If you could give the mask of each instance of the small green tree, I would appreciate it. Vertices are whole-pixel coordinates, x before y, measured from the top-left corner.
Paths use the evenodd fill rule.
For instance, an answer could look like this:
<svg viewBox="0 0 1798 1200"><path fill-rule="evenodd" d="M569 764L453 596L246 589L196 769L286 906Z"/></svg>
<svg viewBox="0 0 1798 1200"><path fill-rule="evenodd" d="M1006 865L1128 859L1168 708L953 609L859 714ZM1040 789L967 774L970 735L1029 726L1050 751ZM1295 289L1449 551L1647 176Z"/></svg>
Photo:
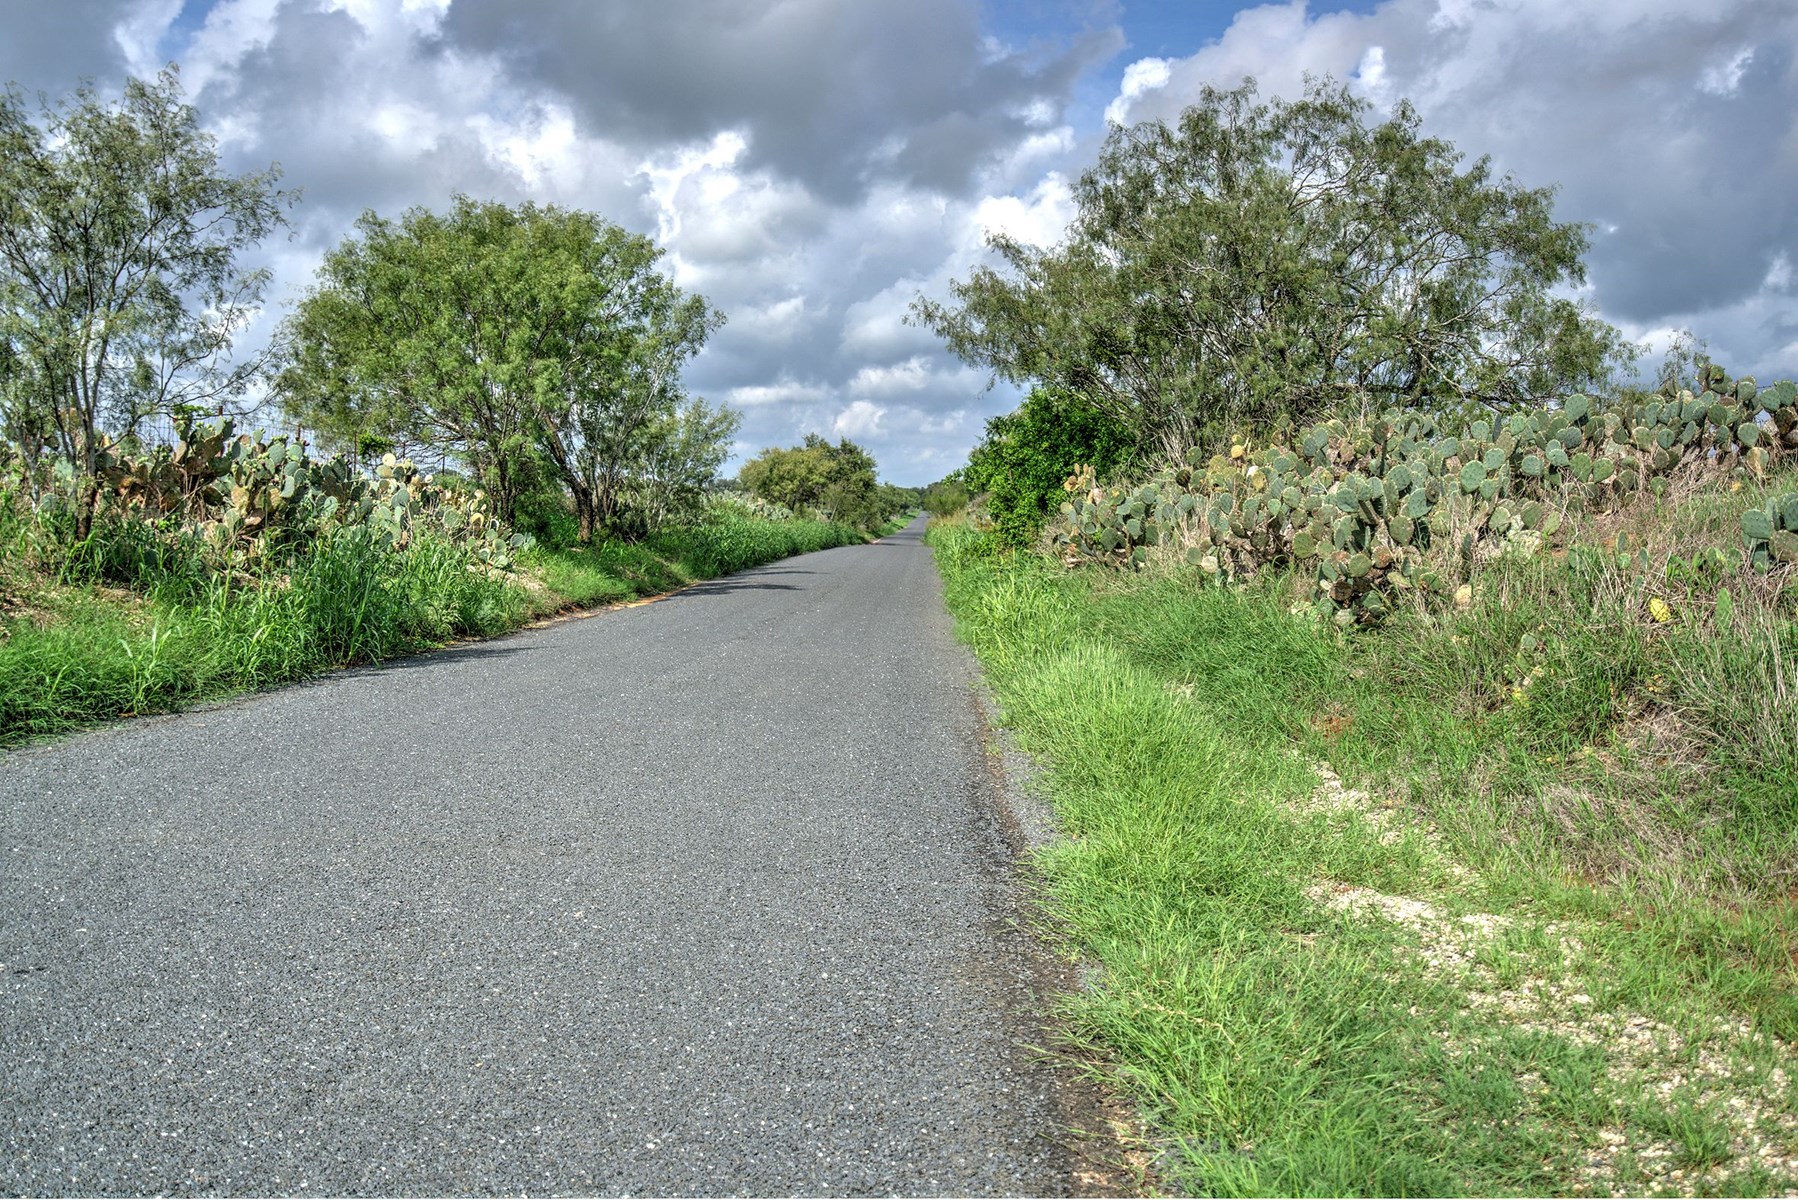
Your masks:
<svg viewBox="0 0 1798 1200"><path fill-rule="evenodd" d="M729 455L731 441L742 425L742 414L728 407L695 400L657 423L645 440L634 483L631 507L644 515L648 528L698 519L716 484L718 472Z"/></svg>
<svg viewBox="0 0 1798 1200"><path fill-rule="evenodd" d="M131 434L145 417L192 405L215 410L244 391L264 370L262 358L228 362L234 338L259 309L269 273L237 268L237 257L281 225L296 194L277 190L278 168L236 176L221 171L215 140L200 129L197 110L184 103L177 70L172 65L151 81L127 80L121 101L109 105L88 85L54 107L44 104L34 121L16 85L0 96L0 339L7 365L0 386L7 435L28 459L48 449L72 465L83 490L81 525L84 534L99 496L93 473L101 434Z"/></svg>
<svg viewBox="0 0 1798 1200"><path fill-rule="evenodd" d="M957 354L1009 380L1063 386L1175 456L1227 425L1285 418L1302 422L1361 406L1514 405L1605 380L1626 349L1618 333L1554 289L1584 281L1585 228L1551 219L1552 189L1530 189L1495 175L1484 157L1463 170L1451 144L1420 136L1417 113L1401 102L1386 121L1368 124L1369 103L1328 82L1311 84L1299 102L1258 103L1253 80L1230 92L1207 88L1174 126L1155 121L1111 131L1097 164L1077 185L1078 212L1063 245L1043 251L1002 235L990 239L1004 267L980 268L953 288L954 304L918 299L913 316L939 333Z"/></svg>
<svg viewBox="0 0 1798 1200"><path fill-rule="evenodd" d="M1032 541L1064 498L1063 484L1079 465L1088 465L1102 475L1129 461L1137 449L1131 429L1075 394L1058 388L1034 389L1015 412L989 420L983 442L975 448L962 475L970 487L987 495L987 506L1003 540L1022 547Z"/></svg>
<svg viewBox="0 0 1798 1200"><path fill-rule="evenodd" d="M742 466L738 482L753 495L796 511L807 509L817 511L826 518L870 529L884 520L874 458L857 444L844 437L834 445L816 434L808 434L800 447L769 448Z"/></svg>
<svg viewBox="0 0 1798 1200"><path fill-rule="evenodd" d="M973 495L957 473L929 485L923 490L922 505L931 516L946 517L960 512L966 508Z"/></svg>

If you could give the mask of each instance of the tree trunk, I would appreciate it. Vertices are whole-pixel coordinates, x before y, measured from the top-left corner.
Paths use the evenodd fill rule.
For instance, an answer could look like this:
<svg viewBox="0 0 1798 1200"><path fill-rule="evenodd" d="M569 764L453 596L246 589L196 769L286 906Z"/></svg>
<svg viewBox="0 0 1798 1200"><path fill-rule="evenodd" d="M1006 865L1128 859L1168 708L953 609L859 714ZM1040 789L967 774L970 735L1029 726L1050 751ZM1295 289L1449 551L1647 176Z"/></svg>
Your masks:
<svg viewBox="0 0 1798 1200"><path fill-rule="evenodd" d="M618 509L618 498L614 485L612 473L608 470L599 473L597 481L598 485L593 494L593 506L596 519L601 526L611 532L615 528Z"/></svg>
<svg viewBox="0 0 1798 1200"><path fill-rule="evenodd" d="M495 516L508 528L514 526L516 494L507 454L502 452L495 455L494 467L493 507Z"/></svg>
<svg viewBox="0 0 1798 1200"><path fill-rule="evenodd" d="M80 502L77 507L77 539L84 540L90 536L95 520L100 498L100 490L98 478L91 469L81 482Z"/></svg>
<svg viewBox="0 0 1798 1200"><path fill-rule="evenodd" d="M578 541L582 544L589 544L593 539L597 524L597 515L592 491L584 482L570 476L569 482L578 520Z"/></svg>

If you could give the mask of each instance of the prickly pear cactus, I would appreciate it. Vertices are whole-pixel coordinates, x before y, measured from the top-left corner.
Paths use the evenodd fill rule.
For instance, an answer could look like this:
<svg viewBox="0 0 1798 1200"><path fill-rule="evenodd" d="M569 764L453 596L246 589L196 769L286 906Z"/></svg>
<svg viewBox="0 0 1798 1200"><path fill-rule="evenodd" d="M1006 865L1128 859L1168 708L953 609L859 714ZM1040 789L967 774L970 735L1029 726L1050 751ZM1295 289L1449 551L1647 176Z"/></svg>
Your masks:
<svg viewBox="0 0 1798 1200"><path fill-rule="evenodd" d="M1665 493L1671 476L1686 470L1759 478L1772 464L1798 457L1798 390L1790 380L1762 390L1751 377L1732 381L1714 364L1704 371L1700 393L1669 389L1650 397L1603 403L1579 394L1549 408L1451 422L1396 410L1368 422L1328 421L1257 446L1244 442L1203 462L1192 461L1136 488L1101 488L1085 467L1068 480L1055 540L1065 561L1140 567L1160 542L1177 544L1185 561L1212 578L1242 579L1270 566L1312 565L1320 597L1352 621L1377 621L1408 593L1452 591L1423 561L1432 547L1457 550L1463 573L1482 556L1535 553L1554 539L1567 513L1606 512ZM1782 500L1743 519L1749 554L1758 562L1790 561L1798 552L1798 524L1788 525Z"/></svg>
<svg viewBox="0 0 1798 1200"><path fill-rule="evenodd" d="M1740 519L1751 565L1761 570L1768 570L1775 564L1798 564L1798 493L1789 493L1769 500L1762 508L1748 510Z"/></svg>
<svg viewBox="0 0 1798 1200"><path fill-rule="evenodd" d="M314 460L303 445L282 436L263 438L237 433L229 419L201 426L183 421L179 443L134 460L108 441L97 448L98 475L118 505L156 517L174 517L221 551L255 557L318 534L327 524L368 526L389 548L404 549L421 526L469 549L477 562L490 569L511 570L514 552L528 540L505 529L494 517L484 492L447 491L409 460L386 455L370 479L345 459Z"/></svg>

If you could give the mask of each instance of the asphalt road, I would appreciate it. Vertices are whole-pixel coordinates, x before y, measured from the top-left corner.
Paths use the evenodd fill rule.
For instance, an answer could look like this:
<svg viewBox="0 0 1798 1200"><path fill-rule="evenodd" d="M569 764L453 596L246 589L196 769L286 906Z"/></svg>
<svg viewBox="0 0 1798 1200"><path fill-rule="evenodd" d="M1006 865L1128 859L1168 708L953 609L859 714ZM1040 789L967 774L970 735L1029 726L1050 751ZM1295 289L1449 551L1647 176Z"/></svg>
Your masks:
<svg viewBox="0 0 1798 1200"><path fill-rule="evenodd" d="M648 604L273 692L178 717L138 720L0 757L0 1192L45 1194L246 1193L1062 1194L1072 1185L1055 1082L1021 1045L1038 1036L1027 1008L1033 950L1017 931L1012 859L984 766L966 656L955 644L917 525L886 542L793 558Z"/></svg>

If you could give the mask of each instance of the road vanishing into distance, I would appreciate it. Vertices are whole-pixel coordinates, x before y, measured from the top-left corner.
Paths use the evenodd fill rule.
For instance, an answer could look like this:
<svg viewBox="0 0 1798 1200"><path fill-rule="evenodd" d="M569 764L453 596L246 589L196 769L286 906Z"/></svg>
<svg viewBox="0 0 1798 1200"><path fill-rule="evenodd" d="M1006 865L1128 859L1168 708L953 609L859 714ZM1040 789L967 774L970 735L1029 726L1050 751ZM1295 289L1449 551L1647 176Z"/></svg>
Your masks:
<svg viewBox="0 0 1798 1200"><path fill-rule="evenodd" d="M290 687L179 716L137 720L0 756L0 1192L29 1194L1066 1193L1073 1185L1066 1096L1028 1045L1042 1041L1029 999L1042 963L1018 927L1014 853L985 763L968 655L955 645L919 523L882 543L810 554L688 589L668 599Z"/></svg>

